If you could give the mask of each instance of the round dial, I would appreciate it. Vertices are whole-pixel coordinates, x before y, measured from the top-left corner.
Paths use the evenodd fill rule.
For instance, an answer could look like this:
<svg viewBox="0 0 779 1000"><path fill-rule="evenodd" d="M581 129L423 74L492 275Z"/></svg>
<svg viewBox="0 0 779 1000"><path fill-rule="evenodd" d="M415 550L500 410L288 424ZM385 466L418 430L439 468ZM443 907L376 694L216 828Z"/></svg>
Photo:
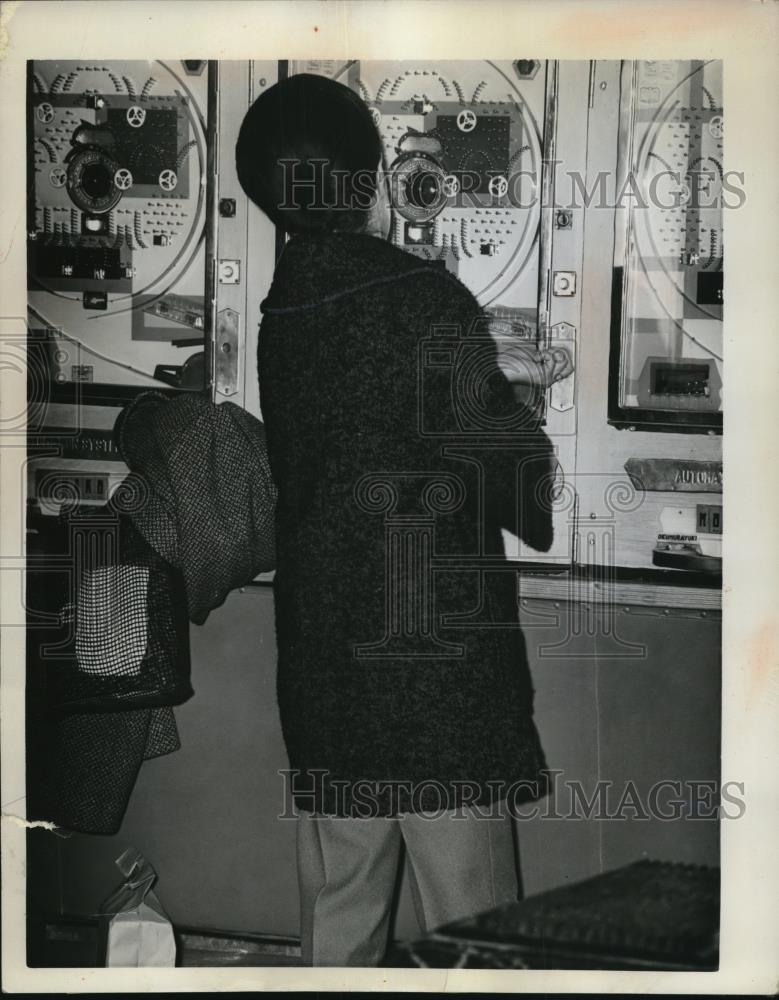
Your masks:
<svg viewBox="0 0 779 1000"><path fill-rule="evenodd" d="M447 176L438 162L431 156L421 153L407 153L401 155L392 166L390 171L393 187L394 202L399 213L408 220L419 223L428 221L433 218L442 210L447 200Z"/></svg>
<svg viewBox="0 0 779 1000"><path fill-rule="evenodd" d="M116 185L115 178L120 168L103 150L93 147L79 150L69 163L67 173L67 186L68 192L75 205L83 211L94 215L108 212L118 203L122 196L122 188Z"/></svg>

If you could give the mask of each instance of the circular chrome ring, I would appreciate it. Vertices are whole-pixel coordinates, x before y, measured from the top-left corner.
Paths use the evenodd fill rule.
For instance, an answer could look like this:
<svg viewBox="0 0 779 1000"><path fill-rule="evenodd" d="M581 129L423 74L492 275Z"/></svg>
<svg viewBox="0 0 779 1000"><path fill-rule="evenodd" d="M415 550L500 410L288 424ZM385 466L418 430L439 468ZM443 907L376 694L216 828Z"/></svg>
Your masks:
<svg viewBox="0 0 779 1000"><path fill-rule="evenodd" d="M440 213L447 201L447 175L439 163L429 154L418 152L409 152L401 155L390 168L390 173L394 206L400 215L411 222L420 223L429 221Z"/></svg>
<svg viewBox="0 0 779 1000"><path fill-rule="evenodd" d="M77 152L68 165L67 188L70 198L78 208L91 214L101 214L110 211L120 200L123 192L113 183L120 166L102 150L95 147L88 147Z"/></svg>

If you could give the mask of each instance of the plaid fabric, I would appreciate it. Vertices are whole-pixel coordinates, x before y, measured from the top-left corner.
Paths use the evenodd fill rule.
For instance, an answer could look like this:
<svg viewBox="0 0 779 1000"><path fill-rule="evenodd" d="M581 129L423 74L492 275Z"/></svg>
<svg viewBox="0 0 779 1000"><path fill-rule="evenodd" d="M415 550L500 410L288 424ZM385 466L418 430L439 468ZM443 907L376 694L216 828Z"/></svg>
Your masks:
<svg viewBox="0 0 779 1000"><path fill-rule="evenodd" d="M112 565L84 571L81 577L75 609L75 639L76 657L81 670L97 676L136 676L140 674L148 640L147 614L136 614L136 609L146 607L150 570L148 565Z"/></svg>
<svg viewBox="0 0 779 1000"><path fill-rule="evenodd" d="M103 508L83 507L61 513L59 519L38 518L39 535L28 545L27 606L29 615L27 669L27 816L85 833L110 834L118 831L143 760L179 750L180 743L172 707L190 697L189 624L181 574L165 563L136 530L128 516L111 504Z"/></svg>
<svg viewBox="0 0 779 1000"><path fill-rule="evenodd" d="M58 617L57 627L40 631L38 658L48 676L50 705L59 712L104 711L115 712L123 708L156 707L179 704L191 696L188 616L181 574L162 559L136 530L130 517L111 504L101 508L82 508L61 516L63 530L61 572L46 574L50 591L47 603Z"/></svg>

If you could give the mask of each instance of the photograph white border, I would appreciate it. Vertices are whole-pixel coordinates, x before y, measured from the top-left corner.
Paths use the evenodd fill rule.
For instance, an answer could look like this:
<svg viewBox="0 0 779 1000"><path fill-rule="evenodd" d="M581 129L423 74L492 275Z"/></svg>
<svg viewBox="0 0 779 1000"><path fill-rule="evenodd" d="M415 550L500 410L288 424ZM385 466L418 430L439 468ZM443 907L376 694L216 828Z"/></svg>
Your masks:
<svg viewBox="0 0 779 1000"><path fill-rule="evenodd" d="M774 993L779 985L779 873L776 770L779 759L779 521L777 515L779 344L777 317L777 94L779 90L779 4L754 0L503 0L329 0L325 2L177 2L169 0L2 3L0 22L0 342L16 324L23 332L26 304L25 60L86 58L335 59L504 59L523 54L542 59L723 59L727 124L725 168L744 173L745 205L726 216L724 493L723 684L722 781L744 781L745 816L722 824L721 966L713 973L255 968L173 969L27 969L25 962L25 828L17 813L24 798L24 609L21 602L24 498L20 488L25 436L12 432L24 410L25 373L14 363L0 363L0 465L2 508L0 523L0 622L2 626L2 955L3 988L15 992L330 990L646 993Z"/></svg>

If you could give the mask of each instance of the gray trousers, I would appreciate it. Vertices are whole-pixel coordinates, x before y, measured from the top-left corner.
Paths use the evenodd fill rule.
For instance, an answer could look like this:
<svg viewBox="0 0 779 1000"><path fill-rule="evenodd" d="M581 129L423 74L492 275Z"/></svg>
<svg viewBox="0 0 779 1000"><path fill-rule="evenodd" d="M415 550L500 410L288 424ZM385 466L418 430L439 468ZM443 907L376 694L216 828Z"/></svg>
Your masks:
<svg viewBox="0 0 779 1000"><path fill-rule="evenodd" d="M297 858L301 911L301 936L303 963L315 966L378 966L386 951L392 902L402 842L406 848L412 897L419 924L426 932L451 921L469 916L517 898L518 884L511 821L506 815L486 818L466 809L433 817L429 814L406 814L398 818L341 819L300 814L298 821Z"/></svg>

